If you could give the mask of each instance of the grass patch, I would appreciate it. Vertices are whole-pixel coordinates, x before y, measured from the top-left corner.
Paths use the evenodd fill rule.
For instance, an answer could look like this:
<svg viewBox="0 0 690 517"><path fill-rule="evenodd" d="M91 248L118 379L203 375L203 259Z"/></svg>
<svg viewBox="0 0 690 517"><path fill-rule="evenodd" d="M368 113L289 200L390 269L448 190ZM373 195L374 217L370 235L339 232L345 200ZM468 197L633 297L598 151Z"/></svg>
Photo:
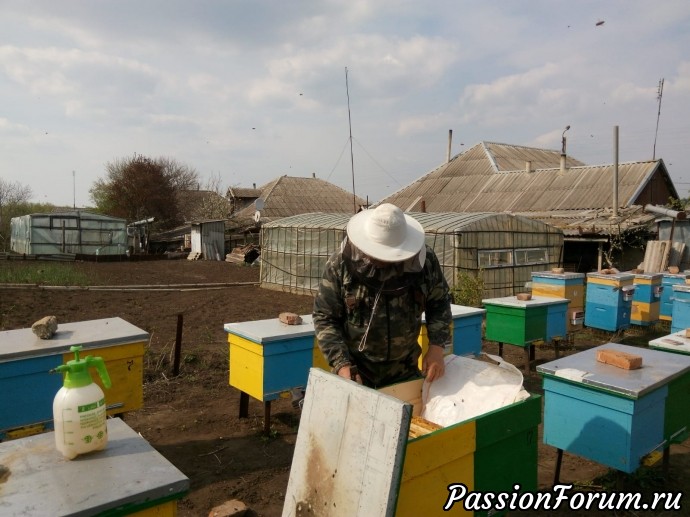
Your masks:
<svg viewBox="0 0 690 517"><path fill-rule="evenodd" d="M4 263L0 264L0 283L11 284L31 284L65 286L84 286L89 285L91 278L83 272L78 270L73 263L19 263L7 261Z"/></svg>

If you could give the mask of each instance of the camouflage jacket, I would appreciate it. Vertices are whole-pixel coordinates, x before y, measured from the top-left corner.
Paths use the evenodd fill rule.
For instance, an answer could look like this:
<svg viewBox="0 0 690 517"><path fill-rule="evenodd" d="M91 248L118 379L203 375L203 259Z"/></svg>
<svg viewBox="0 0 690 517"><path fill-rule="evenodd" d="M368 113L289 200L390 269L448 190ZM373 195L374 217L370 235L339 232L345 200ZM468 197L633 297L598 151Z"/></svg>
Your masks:
<svg viewBox="0 0 690 517"><path fill-rule="evenodd" d="M398 271L385 275L373 274L356 261L352 260L346 246L344 250L333 254L328 261L314 302L313 319L318 345L334 371L345 365L356 365L365 383L371 386L381 386L408 379L420 375L417 365L421 350L418 341L424 311L430 344L443 345L450 341L451 311L449 289L436 256L430 247L426 246L426 258L420 272ZM387 276L387 280L381 281L379 276Z"/></svg>

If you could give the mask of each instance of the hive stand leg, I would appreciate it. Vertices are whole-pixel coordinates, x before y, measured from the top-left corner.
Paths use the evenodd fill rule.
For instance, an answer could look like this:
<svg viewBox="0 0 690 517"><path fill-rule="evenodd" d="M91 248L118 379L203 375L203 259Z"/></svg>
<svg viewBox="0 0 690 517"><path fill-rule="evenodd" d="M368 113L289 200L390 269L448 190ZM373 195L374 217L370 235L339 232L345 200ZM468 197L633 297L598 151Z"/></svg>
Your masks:
<svg viewBox="0 0 690 517"><path fill-rule="evenodd" d="M498 353L499 357L503 358L503 344L504 343L500 342L498 344Z"/></svg>
<svg viewBox="0 0 690 517"><path fill-rule="evenodd" d="M533 349L532 345L528 344L525 348L524 346L525 354L525 371L526 375L529 375L531 370L531 361L533 357Z"/></svg>
<svg viewBox="0 0 690 517"><path fill-rule="evenodd" d="M616 470L616 474L615 485L617 490L622 492L626 490L626 478L624 472L620 471L621 470Z"/></svg>
<svg viewBox="0 0 690 517"><path fill-rule="evenodd" d="M664 477L667 477L669 469L670 463L670 444L665 448L663 452L662 461L662 470Z"/></svg>
<svg viewBox="0 0 690 517"><path fill-rule="evenodd" d="M265 401L264 404L264 433L267 435L271 434L270 433L270 429L271 407L271 401Z"/></svg>
<svg viewBox="0 0 690 517"><path fill-rule="evenodd" d="M241 390L240 392L239 417L240 418L248 418L248 411L249 395Z"/></svg>
<svg viewBox="0 0 690 517"><path fill-rule="evenodd" d="M563 454L563 449L558 448L557 451L557 456L553 484L554 486L560 483L560 472Z"/></svg>

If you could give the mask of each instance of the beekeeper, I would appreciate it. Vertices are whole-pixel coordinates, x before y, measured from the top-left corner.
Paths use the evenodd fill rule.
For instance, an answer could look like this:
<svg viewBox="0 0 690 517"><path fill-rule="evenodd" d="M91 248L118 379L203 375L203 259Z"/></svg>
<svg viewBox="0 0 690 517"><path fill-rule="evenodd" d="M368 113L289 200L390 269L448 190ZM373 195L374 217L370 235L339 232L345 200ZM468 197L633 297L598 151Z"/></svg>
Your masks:
<svg viewBox="0 0 690 517"><path fill-rule="evenodd" d="M346 236L339 250L329 258L314 302L313 319L318 344L333 371L339 375L371 387L379 387L415 378L423 374L430 383L444 375L444 345L450 341L451 314L449 289L434 251L426 245L424 231L420 223L392 204L383 204L374 209L364 210L351 217L347 225ZM421 373L417 363L422 350L418 342L424 312L429 342L428 350L423 359Z"/></svg>

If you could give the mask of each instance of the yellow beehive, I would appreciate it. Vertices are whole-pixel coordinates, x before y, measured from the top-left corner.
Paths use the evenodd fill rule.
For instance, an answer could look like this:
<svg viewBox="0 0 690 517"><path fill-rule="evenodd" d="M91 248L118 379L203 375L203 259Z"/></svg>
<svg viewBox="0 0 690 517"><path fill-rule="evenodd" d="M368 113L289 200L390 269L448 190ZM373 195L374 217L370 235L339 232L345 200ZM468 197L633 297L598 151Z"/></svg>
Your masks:
<svg viewBox="0 0 690 517"><path fill-rule="evenodd" d="M655 322L661 318L659 318L660 312L660 302L649 303L634 301L633 300L631 310L631 323L639 322L644 323Z"/></svg>
<svg viewBox="0 0 690 517"><path fill-rule="evenodd" d="M532 282L532 294L535 296L555 297L568 299L573 307L582 307L584 304L584 285L556 285L539 282Z"/></svg>
<svg viewBox="0 0 690 517"><path fill-rule="evenodd" d="M229 384L234 387L260 401L270 401L278 398L282 392L306 385L309 369L314 361L314 333L311 321L304 321L299 325L287 325L275 318L269 319L225 324L224 328L228 335Z"/></svg>
<svg viewBox="0 0 690 517"><path fill-rule="evenodd" d="M447 515L442 506L430 507L429 501L445 501L448 496L447 486L451 483L464 483L469 491L474 490L474 453L476 445L476 430L475 419L433 431L425 435L409 439L406 448L397 506L396 517L438 516ZM413 405L413 416L418 416L421 411L422 380L415 380L383 388L378 390ZM471 515L471 512L465 512L459 504L453 507L453 515Z"/></svg>
<svg viewBox="0 0 690 517"><path fill-rule="evenodd" d="M112 385L108 390L103 385L99 375L92 371L92 378L104 391L108 416L116 415L129 411L140 409L143 405L143 358L145 346L143 342L99 348L92 351L89 355L99 356L104 360ZM63 364L75 358L71 352L63 354Z"/></svg>
<svg viewBox="0 0 690 517"><path fill-rule="evenodd" d="M53 338L48 340L38 340L30 328L0 332L0 392L23 394L22 403L16 403L14 396L0 397L0 440L7 438L18 438L40 433L52 427L52 407L53 399L63 383L62 376L48 374L62 364L75 359L70 347L82 346L81 356L102 357L112 382L112 387L104 390L108 416L112 416L139 409L143 406L143 357L149 334L120 318L105 318L101 319L60 324ZM93 372L91 379L103 388L99 375Z"/></svg>

